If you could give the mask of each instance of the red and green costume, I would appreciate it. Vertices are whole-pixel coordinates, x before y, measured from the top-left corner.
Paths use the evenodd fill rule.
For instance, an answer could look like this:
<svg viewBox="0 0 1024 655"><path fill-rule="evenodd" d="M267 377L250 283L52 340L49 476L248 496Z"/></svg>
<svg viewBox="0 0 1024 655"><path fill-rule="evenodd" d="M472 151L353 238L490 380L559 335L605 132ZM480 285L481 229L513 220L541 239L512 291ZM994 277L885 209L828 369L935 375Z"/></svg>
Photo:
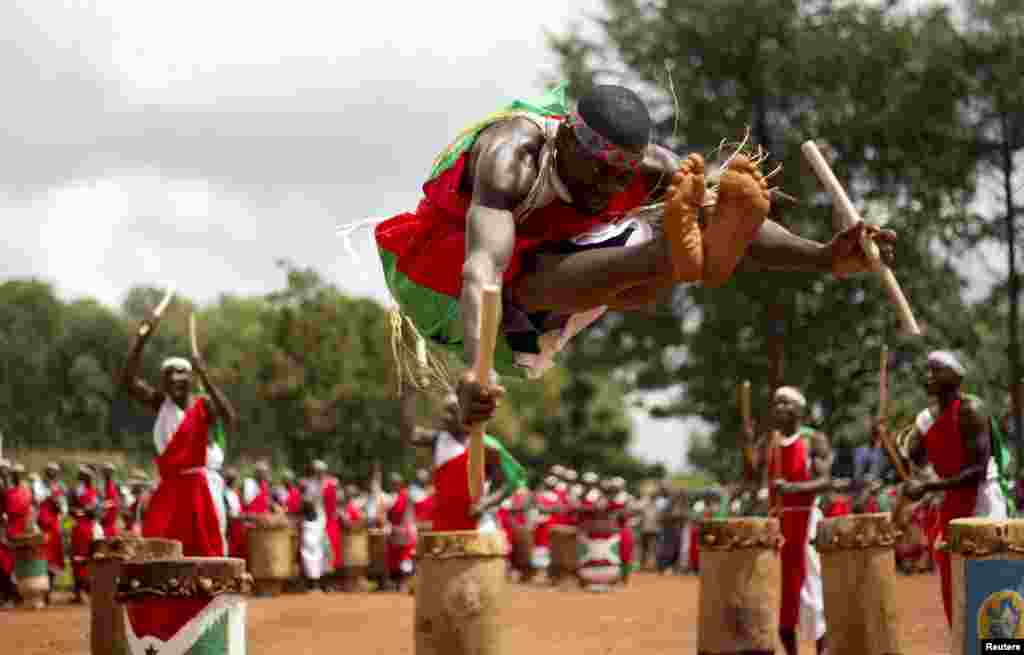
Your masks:
<svg viewBox="0 0 1024 655"><path fill-rule="evenodd" d="M459 309L465 251L465 218L472 198L463 185L467 157L479 134L487 127L526 113L543 120L565 121L571 114L563 83L538 100L515 102L464 131L436 160L429 179L423 186L424 195L415 212L399 214L378 225L375 234L387 284L396 301L424 337L459 352L462 347L462 325ZM601 225L615 222L648 199L649 189L642 176L636 176L628 190L613 197L607 209L599 216L581 212L559 198L533 210L517 225L514 250L503 278L506 287L530 270L530 255L588 232ZM536 355L541 352L538 340L542 333L543 317L527 314L509 302L507 296L504 300L503 324L495 352L495 368L499 373L523 376L524 368L516 363L515 353Z"/></svg>

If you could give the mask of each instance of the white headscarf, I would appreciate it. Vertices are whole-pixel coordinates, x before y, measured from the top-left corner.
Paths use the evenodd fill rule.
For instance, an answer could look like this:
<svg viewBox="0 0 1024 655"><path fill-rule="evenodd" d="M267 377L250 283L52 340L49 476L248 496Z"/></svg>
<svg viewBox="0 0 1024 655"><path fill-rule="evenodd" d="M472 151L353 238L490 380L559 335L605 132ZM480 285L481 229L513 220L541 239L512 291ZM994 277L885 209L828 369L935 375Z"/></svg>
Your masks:
<svg viewBox="0 0 1024 655"><path fill-rule="evenodd" d="M192 368L191 364L187 359L180 357L170 357L165 359L161 365L161 371L165 371L169 368L179 368L191 372Z"/></svg>
<svg viewBox="0 0 1024 655"><path fill-rule="evenodd" d="M805 409L807 404L806 399L802 393L794 387L790 386L784 386L777 389L774 395L777 398L785 398L794 402L795 402Z"/></svg>
<svg viewBox="0 0 1024 655"><path fill-rule="evenodd" d="M936 364L951 369L961 377L965 376L966 372L966 368L952 352L948 351L933 351L928 356L928 363Z"/></svg>

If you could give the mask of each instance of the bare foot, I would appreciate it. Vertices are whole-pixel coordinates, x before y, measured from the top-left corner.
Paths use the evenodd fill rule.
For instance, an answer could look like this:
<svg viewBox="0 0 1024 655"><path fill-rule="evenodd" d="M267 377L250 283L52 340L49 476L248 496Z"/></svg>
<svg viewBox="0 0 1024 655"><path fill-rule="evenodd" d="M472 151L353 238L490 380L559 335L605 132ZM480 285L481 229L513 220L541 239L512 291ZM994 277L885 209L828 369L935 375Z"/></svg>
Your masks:
<svg viewBox="0 0 1024 655"><path fill-rule="evenodd" d="M715 217L706 228L703 235L705 262L703 274L703 284L708 287L722 286L731 276L747 248L757 235L770 209L770 194L766 180L749 158L738 154L730 163L721 179L716 206Z"/></svg>
<svg viewBox="0 0 1024 655"><path fill-rule="evenodd" d="M673 279L676 283L700 280L704 269L704 250L702 246L702 237L697 219L705 191L704 162L700 154L690 154L674 175L666 196L663 225L672 264Z"/></svg>

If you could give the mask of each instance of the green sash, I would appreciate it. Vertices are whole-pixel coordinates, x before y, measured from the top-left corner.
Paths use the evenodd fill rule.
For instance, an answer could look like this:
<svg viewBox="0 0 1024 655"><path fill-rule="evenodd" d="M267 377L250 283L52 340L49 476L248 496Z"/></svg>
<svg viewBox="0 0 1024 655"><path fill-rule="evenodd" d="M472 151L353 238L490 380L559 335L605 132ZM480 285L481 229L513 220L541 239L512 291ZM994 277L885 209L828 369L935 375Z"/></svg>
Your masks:
<svg viewBox="0 0 1024 655"><path fill-rule="evenodd" d="M485 434L484 439L485 447L489 447L495 449L500 455L501 466L507 492L503 498L508 497L512 492L521 487L527 486L527 477L525 468L512 456L498 440L489 434Z"/></svg>

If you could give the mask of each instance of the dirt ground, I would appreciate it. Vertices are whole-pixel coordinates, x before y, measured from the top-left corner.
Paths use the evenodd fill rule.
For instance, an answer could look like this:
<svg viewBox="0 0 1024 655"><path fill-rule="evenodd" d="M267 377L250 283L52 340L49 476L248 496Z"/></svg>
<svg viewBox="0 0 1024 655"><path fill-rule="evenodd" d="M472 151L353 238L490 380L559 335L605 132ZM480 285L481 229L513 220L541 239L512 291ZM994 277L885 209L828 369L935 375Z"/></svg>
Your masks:
<svg viewBox="0 0 1024 655"><path fill-rule="evenodd" d="M696 652L697 630L698 577L645 574L635 575L628 586L602 595L545 586L510 584L506 609L508 652L541 655L568 653L583 655L663 655ZM394 593L351 594L315 592L249 600L248 653L256 654L316 655L341 652L385 655L412 654L413 596ZM13 609L0 610L0 652L12 655L88 655L89 612L87 606L69 606L58 596L59 606L36 611ZM950 652L936 574L898 578L897 592L903 614L905 655L936 655ZM814 654L813 644L803 644L801 653Z"/></svg>

